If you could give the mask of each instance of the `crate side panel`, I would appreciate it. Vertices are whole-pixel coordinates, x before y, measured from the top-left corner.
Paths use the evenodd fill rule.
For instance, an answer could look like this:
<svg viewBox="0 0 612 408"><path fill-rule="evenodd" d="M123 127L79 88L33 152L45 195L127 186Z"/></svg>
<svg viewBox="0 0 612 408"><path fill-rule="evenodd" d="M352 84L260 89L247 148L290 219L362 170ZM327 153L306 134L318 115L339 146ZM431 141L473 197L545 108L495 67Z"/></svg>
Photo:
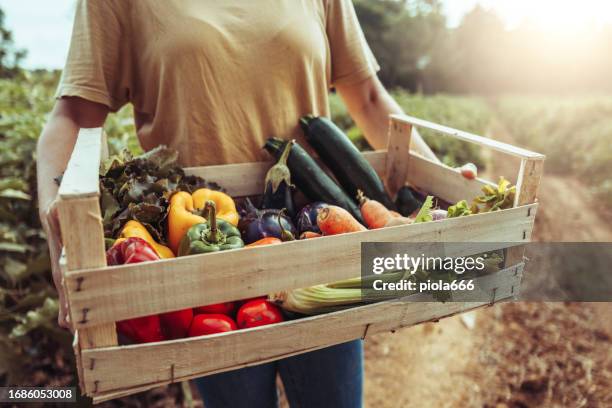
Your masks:
<svg viewBox="0 0 612 408"><path fill-rule="evenodd" d="M435 222L403 226L303 241L296 241L273 246L248 248L227 252L193 256L124 266L69 272L66 279L71 310L78 315L79 310L87 310L88 321L76 321L77 326L85 326L202 305L253 297L288 289L303 287L360 276L360 260L361 242L490 242L494 243L527 242L531 234L536 205L513 209Z"/></svg>
<svg viewBox="0 0 612 408"><path fill-rule="evenodd" d="M447 201L453 203L463 199L470 200L480 194L483 186L492 183L482 179L468 180L461 176L457 170L441 164L435 163L410 151L408 163L407 180L410 184ZM271 162L250 163L218 166L194 167L185 169L186 173L202 177L209 181L213 181L224 187L231 196L235 197L257 195L262 194L264 187L263 183L267 170L271 167ZM385 176L387 151L376 151L374 152L364 152L364 156L383 180Z"/></svg>
<svg viewBox="0 0 612 408"><path fill-rule="evenodd" d="M84 367L93 367L86 378L90 381L97 381L99 392L109 392L148 384L152 386L265 362L374 334L437 319L488 304L490 302L403 302L393 301L364 306L319 316L297 320L271 326L224 334L148 345L117 347L83 351ZM516 286L520 283L520 274L516 269L523 269L521 264L478 279L480 286L487 290L495 290L495 296L491 301L498 301L511 297Z"/></svg>
<svg viewBox="0 0 612 408"><path fill-rule="evenodd" d="M263 295L281 290L302 287L359 276L361 242L526 242L530 236L535 213L530 206L504 211L436 222L404 226L304 241L292 242L274 246L242 249L236 251L194 256L133 265L69 272L66 279L71 309L78 314L79 310L87 310L88 321L76 323L84 326L202 305Z"/></svg>

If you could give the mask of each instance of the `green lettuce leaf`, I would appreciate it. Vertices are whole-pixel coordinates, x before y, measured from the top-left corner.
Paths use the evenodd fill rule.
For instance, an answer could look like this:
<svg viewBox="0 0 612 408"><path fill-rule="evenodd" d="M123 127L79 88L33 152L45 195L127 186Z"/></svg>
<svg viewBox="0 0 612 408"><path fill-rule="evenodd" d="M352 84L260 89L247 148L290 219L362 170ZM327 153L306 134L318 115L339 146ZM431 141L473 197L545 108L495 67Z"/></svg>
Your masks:
<svg viewBox="0 0 612 408"><path fill-rule="evenodd" d="M421 208L418 212L415 219L414 223L428 222L433 220L432 214L433 200L433 196L427 196Z"/></svg>

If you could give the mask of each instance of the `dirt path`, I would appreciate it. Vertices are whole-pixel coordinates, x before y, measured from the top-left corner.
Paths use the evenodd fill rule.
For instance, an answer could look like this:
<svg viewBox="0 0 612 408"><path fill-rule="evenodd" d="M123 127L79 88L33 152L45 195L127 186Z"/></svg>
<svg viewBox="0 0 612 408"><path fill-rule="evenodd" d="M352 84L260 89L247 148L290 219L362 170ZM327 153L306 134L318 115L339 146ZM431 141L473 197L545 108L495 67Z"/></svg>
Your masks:
<svg viewBox="0 0 612 408"><path fill-rule="evenodd" d="M602 222L602 218L596 214L603 210L593 211L594 208L600 207L599 203L590 198L590 194L587 188L577 180L550 175L546 175L541 187L540 196L540 206L542 210L538 212L534 240L543 241L583 242L594 241L601 242L612 241L612 231L608 222Z"/></svg>
<svg viewBox="0 0 612 408"><path fill-rule="evenodd" d="M365 394L367 407L483 407L582 406L587 407L612 406L609 390L612 386L612 323L609 318L612 313L612 304L509 303L475 311L476 327L470 331L458 316L389 334L377 335L366 342L366 379ZM591 198L587 188L575 180L545 174L539 194L540 204L533 239L540 241L612 241L612 229L589 209L597 208L597 203ZM512 180L518 171L519 162L491 153L486 176L494 180L501 174ZM501 125L495 124L491 130L495 137L511 143L512 139Z"/></svg>
<svg viewBox="0 0 612 408"><path fill-rule="evenodd" d="M469 331L461 322L460 317L453 317L436 323L430 323L399 331L393 334L379 334L366 341L366 376L365 393L366 407L457 407L462 405L463 393L459 390L470 390L477 389L479 385L466 375L469 368L469 361L477 357Z"/></svg>
<svg viewBox="0 0 612 408"><path fill-rule="evenodd" d="M546 166L538 195L540 205L536 219L536 225L532 239L536 241L553 242L612 242L612 230L610 223L601 220L612 220L612 214L593 198L587 187L578 180L546 173ZM515 176L518 172L519 163L518 159L511 159L501 153L491 152L488 158L489 165L484 175L491 180L496 180L501 174L515 182ZM491 127L489 133L495 139L514 144L512 137L501 124L494 122Z"/></svg>

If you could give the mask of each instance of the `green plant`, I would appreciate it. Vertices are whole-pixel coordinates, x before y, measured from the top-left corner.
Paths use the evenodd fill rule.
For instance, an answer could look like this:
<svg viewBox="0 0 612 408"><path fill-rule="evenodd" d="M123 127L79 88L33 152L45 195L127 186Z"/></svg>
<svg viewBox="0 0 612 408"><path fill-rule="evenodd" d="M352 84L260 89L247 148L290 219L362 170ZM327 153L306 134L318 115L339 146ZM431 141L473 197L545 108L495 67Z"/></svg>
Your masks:
<svg viewBox="0 0 612 408"><path fill-rule="evenodd" d="M0 79L0 384L43 385L51 378L55 385L74 383L73 354L71 347L72 337L68 331L59 328L57 324L58 305L56 292L52 282L46 242L38 217L36 198L36 143L48 114L54 104L54 92L60 75L56 72L33 72L23 71L11 80ZM126 123L130 111L126 108L117 115L110 115L107 125L111 146L130 146L133 151L138 152L133 126Z"/></svg>
<svg viewBox="0 0 612 408"><path fill-rule="evenodd" d="M56 325L58 307L55 291L51 283L48 254L44 235L41 230L36 205L35 145L47 113L51 108L53 88L48 85L58 78L52 74L37 74L23 73L21 80L0 80L0 267L0 361L0 374L6 383L15 383L26 380L30 370L38 369L43 356L56 356L58 349L69 350L71 336ZM71 353L62 353L67 357Z"/></svg>
<svg viewBox="0 0 612 408"><path fill-rule="evenodd" d="M25 50L21 49L16 49L13 39L13 33L5 27L5 16L4 12L0 7L0 78L12 78L20 75L21 71L19 65L21 61L27 54Z"/></svg>

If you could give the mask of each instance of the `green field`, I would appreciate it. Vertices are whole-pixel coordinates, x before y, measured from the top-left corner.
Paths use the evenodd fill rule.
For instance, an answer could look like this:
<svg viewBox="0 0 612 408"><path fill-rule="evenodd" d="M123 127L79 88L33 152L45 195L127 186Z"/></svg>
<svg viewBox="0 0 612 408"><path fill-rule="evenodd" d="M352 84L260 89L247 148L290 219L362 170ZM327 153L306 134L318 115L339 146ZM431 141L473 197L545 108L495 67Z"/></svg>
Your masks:
<svg viewBox="0 0 612 408"><path fill-rule="evenodd" d="M402 91L394 91L393 96L403 109L410 115L463 130L479 134L485 134L491 118L491 112L484 99L476 97L470 97L447 95L424 96L412 94ZM423 130L421 133L429 145L446 164L454 167L472 161L480 167L485 165L477 147L472 144L460 141L441 134ZM360 130L355 127L339 97L332 94L331 101L332 117L334 121L346 130L350 138L362 149L368 148Z"/></svg>
<svg viewBox="0 0 612 408"><path fill-rule="evenodd" d="M58 307L49 269L45 240L37 219L35 175L35 144L53 102L53 92L59 76L51 74L33 74L25 72L18 80L0 80L0 377L11 383L27 384L26 380L33 378L32 372L44 370L50 356L67 361L64 374L68 382L72 380L70 337L66 331L57 328L56 321ZM492 102L484 98L446 95L426 96L395 92L395 96L406 111L415 116L479 134L486 134L493 119L501 121L518 142L548 155L547 172L580 177L603 201L612 202L612 183L610 178L612 153L612 97L580 97L568 98L546 97L504 97ZM456 165L469 161L485 166L484 160L473 146L424 132L427 141L447 164ZM113 152L128 146L133 152L139 151L131 118L131 109L127 107L107 120L106 128ZM338 97L332 96L333 119L345 129L355 143L362 148L367 148L367 144L348 116Z"/></svg>
<svg viewBox="0 0 612 408"><path fill-rule="evenodd" d="M563 97L559 98L514 96L501 98L496 104L496 114L519 143L547 155L546 172L577 177L595 193L604 202L612 204L612 96L602 96Z"/></svg>
<svg viewBox="0 0 612 408"><path fill-rule="evenodd" d="M415 95L400 91L392 93L404 110L411 115L469 132L486 135L493 119L502 124L519 145L546 154L546 173L577 177L605 203L612 203L612 125L612 96L506 96L495 98L484 98L472 96L437 95L431 96ZM481 168L486 165L477 147L432 132L422 131L426 141L446 164L457 166L469 161L476 163ZM367 144L348 116L338 96L332 96L332 112L334 120L345 128L353 141L361 148L367 148Z"/></svg>

